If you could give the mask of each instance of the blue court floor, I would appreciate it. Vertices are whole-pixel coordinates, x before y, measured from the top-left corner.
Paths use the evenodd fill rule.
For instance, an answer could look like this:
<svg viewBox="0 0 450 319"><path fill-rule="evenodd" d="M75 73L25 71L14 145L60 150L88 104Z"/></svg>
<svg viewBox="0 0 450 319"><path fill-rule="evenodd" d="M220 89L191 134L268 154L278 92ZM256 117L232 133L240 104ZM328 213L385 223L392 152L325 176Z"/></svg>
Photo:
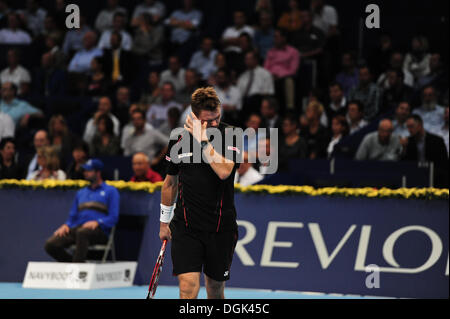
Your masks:
<svg viewBox="0 0 450 319"><path fill-rule="evenodd" d="M148 286L136 286L124 288L96 289L92 290L53 289L38 289L22 288L22 283L0 283L0 299L146 299ZM317 293L307 292L299 292L279 291L255 289L231 288L225 288L225 297L228 299L352 299L381 298L379 297ZM159 286L154 299L178 299L178 287L172 286ZM206 290L202 286L198 298L201 299L206 299Z"/></svg>

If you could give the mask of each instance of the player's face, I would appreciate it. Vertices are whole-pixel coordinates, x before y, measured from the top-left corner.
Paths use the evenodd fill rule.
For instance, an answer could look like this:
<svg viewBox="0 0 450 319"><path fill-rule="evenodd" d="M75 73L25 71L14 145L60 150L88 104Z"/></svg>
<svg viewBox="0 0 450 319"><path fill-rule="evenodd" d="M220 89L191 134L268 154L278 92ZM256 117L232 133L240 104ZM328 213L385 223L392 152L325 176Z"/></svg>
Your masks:
<svg viewBox="0 0 450 319"><path fill-rule="evenodd" d="M207 122L207 127L218 127L220 122L221 114L221 108L219 107L214 111L210 111L204 110L200 111L200 113L198 117L202 124L206 122Z"/></svg>

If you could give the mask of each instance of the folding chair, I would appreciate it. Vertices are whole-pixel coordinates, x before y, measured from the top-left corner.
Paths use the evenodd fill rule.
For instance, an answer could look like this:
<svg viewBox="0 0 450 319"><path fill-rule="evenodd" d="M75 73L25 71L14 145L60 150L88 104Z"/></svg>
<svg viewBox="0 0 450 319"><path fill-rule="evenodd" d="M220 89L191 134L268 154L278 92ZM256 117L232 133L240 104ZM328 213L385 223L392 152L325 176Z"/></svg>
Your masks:
<svg viewBox="0 0 450 319"><path fill-rule="evenodd" d="M111 252L112 261L114 262L116 261L115 250L114 241L115 227L114 225L111 230L107 243L103 245L99 244L95 245L90 245L87 250L96 251L105 251L101 260L101 263L105 263L107 259L110 252ZM73 245L68 248L73 252L77 246Z"/></svg>

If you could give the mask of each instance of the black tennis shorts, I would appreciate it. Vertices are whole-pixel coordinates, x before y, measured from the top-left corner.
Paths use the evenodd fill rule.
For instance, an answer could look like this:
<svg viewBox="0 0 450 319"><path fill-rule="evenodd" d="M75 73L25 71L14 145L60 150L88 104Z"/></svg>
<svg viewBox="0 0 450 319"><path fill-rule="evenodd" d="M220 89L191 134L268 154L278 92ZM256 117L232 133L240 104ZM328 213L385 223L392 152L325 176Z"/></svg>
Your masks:
<svg viewBox="0 0 450 319"><path fill-rule="evenodd" d="M193 272L203 272L210 278L217 281L227 281L230 277L230 269L234 252L238 237L238 231L222 232L204 232L188 228L181 222L174 221L170 223L170 228L172 237L171 248L171 254L173 265L173 275L176 276L184 273Z"/></svg>

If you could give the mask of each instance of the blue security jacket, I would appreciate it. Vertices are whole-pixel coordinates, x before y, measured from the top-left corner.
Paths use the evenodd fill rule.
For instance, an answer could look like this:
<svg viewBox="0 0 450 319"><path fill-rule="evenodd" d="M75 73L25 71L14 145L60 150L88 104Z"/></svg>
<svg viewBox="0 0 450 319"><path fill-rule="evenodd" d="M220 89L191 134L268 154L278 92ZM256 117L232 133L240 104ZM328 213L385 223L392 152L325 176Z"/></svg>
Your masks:
<svg viewBox="0 0 450 319"><path fill-rule="evenodd" d="M118 190L114 187L110 186L105 183L101 183L97 188L93 189L89 186L82 189L77 192L76 197L71 208L69 217L66 223L70 228L75 227L94 220L98 222L100 227L105 232L106 236L110 234L111 229L118 221L120 197ZM107 207L107 213L104 213L98 210L90 209L83 209L79 211L78 206L88 202L96 202Z"/></svg>

